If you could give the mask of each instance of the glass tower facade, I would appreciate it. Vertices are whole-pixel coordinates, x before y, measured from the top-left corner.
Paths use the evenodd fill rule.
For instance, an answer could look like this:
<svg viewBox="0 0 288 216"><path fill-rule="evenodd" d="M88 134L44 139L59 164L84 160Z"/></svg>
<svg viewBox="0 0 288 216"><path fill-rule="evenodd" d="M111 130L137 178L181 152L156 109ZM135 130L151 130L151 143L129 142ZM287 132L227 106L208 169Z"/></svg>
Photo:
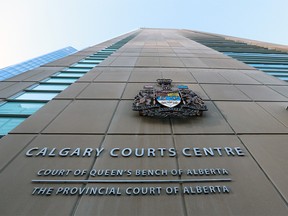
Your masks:
<svg viewBox="0 0 288 216"><path fill-rule="evenodd" d="M65 48L46 54L18 64L6 67L2 69L0 69L0 81L3 80L7 79L14 76L33 69L50 62L54 61L72 54L78 51L74 48L69 46Z"/></svg>

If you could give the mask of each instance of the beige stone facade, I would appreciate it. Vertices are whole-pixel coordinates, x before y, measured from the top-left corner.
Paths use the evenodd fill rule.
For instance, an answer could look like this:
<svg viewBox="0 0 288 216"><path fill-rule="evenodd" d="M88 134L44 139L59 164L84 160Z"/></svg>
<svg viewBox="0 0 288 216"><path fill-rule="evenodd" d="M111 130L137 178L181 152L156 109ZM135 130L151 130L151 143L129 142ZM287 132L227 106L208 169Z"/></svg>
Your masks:
<svg viewBox="0 0 288 216"><path fill-rule="evenodd" d="M139 29L136 36L101 63L57 96L38 111L0 140L0 215L158 215L262 215L288 215L288 188L288 159L288 83L277 79L185 37L188 34L202 34L194 31L166 29ZM203 98L209 110L201 116L184 119L159 119L140 116L131 109L134 97L145 84L154 84L158 78L171 78L174 83L186 85ZM31 85L129 35L128 34L81 51L63 59L53 62L0 83L0 95L3 100Z"/></svg>

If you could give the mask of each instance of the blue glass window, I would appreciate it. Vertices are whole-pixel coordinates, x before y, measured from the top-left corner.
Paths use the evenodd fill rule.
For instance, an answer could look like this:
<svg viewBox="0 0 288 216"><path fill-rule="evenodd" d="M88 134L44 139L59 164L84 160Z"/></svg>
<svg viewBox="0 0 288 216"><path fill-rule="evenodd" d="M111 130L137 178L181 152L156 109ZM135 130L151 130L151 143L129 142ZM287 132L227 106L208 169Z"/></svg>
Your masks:
<svg viewBox="0 0 288 216"><path fill-rule="evenodd" d="M276 68L274 69L279 68L283 68L288 69L288 65L273 64L248 64L254 67L258 68L262 69L261 68L265 69L266 68Z"/></svg>
<svg viewBox="0 0 288 216"><path fill-rule="evenodd" d="M86 63L88 64L84 63L77 63L71 66L75 67L86 68L91 68L91 69L97 65L98 64L92 64Z"/></svg>
<svg viewBox="0 0 288 216"><path fill-rule="evenodd" d="M103 58L104 59L108 57L110 55L102 54L94 54L89 57L94 58Z"/></svg>
<svg viewBox="0 0 288 216"><path fill-rule="evenodd" d="M109 48L107 48L101 51L112 51L113 52L117 50L118 49Z"/></svg>
<svg viewBox="0 0 288 216"><path fill-rule="evenodd" d="M0 135L5 135L12 130L26 119L27 118L14 118L4 117L0 117Z"/></svg>
<svg viewBox="0 0 288 216"><path fill-rule="evenodd" d="M86 59L79 62L79 63L83 62L84 63L91 63L94 64L92 63L98 64L104 60L98 59Z"/></svg>
<svg viewBox="0 0 288 216"><path fill-rule="evenodd" d="M109 54L109 55L113 53L115 51L105 50L100 50L102 51L98 51L97 54Z"/></svg>
<svg viewBox="0 0 288 216"><path fill-rule="evenodd" d="M288 72L288 69L280 69L276 68L278 69L261 69L262 71L269 72Z"/></svg>
<svg viewBox="0 0 288 216"><path fill-rule="evenodd" d="M47 103L41 103L35 102L31 103L27 102L5 102L7 103L0 104L0 114L32 114L46 104Z"/></svg>
<svg viewBox="0 0 288 216"><path fill-rule="evenodd" d="M267 72L267 74L275 76L287 76L288 78L288 73L282 72Z"/></svg>
<svg viewBox="0 0 288 216"><path fill-rule="evenodd" d="M44 100L42 101L50 100L55 97L58 93L39 92L23 92L23 93L13 98L13 99L18 100Z"/></svg>
<svg viewBox="0 0 288 216"><path fill-rule="evenodd" d="M70 67L66 69L63 71L74 72L87 72L91 70L90 68L82 68Z"/></svg>
<svg viewBox="0 0 288 216"><path fill-rule="evenodd" d="M101 62L102 61L106 59L103 57L104 58L95 56L90 56L85 58L85 63L87 59L88 60L93 60ZM84 60L83 59L83 61L84 61Z"/></svg>
<svg viewBox="0 0 288 216"><path fill-rule="evenodd" d="M86 73L68 73L64 72L66 73L60 73L53 76L56 77L77 77L77 78L81 77Z"/></svg>
<svg viewBox="0 0 288 216"><path fill-rule="evenodd" d="M66 84L67 85L60 84L40 84L36 86L31 88L31 90L36 90L51 91L61 91L65 89L70 85Z"/></svg>
<svg viewBox="0 0 288 216"><path fill-rule="evenodd" d="M270 57L288 57L288 55L286 54L279 54L263 53L247 53L231 52L222 52L225 54L231 56L259 56L263 57L261 56L265 57L267 56Z"/></svg>
<svg viewBox="0 0 288 216"><path fill-rule="evenodd" d="M54 78L50 78L42 82L51 83L73 83L79 78L56 78L52 77Z"/></svg>

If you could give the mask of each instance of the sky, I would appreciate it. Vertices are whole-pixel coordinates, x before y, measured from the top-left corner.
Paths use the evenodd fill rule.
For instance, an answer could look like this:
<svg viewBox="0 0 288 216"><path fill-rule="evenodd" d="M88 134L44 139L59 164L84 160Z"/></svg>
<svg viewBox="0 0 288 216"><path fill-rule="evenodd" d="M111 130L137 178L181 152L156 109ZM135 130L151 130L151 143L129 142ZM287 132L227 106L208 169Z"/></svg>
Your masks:
<svg viewBox="0 0 288 216"><path fill-rule="evenodd" d="M165 28L188 29L245 38L279 44L288 45L288 0L0 0L0 68L19 63L44 54L69 46L80 50L142 27L151 28Z"/></svg>

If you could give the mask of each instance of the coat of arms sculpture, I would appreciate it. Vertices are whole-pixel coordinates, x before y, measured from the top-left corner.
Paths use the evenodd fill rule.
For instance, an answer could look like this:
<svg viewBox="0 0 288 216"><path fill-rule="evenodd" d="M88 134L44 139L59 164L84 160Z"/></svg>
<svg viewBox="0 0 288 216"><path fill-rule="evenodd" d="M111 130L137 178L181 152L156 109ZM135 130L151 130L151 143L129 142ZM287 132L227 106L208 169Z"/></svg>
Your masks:
<svg viewBox="0 0 288 216"><path fill-rule="evenodd" d="M145 85L143 89L136 95L134 100L132 109L135 111L139 111L139 115L143 116L158 117L162 118L173 117L183 117L198 116L202 116L203 111L207 111L207 107L202 99L195 93L185 85L180 85L174 86L171 79L157 79L157 85Z"/></svg>

